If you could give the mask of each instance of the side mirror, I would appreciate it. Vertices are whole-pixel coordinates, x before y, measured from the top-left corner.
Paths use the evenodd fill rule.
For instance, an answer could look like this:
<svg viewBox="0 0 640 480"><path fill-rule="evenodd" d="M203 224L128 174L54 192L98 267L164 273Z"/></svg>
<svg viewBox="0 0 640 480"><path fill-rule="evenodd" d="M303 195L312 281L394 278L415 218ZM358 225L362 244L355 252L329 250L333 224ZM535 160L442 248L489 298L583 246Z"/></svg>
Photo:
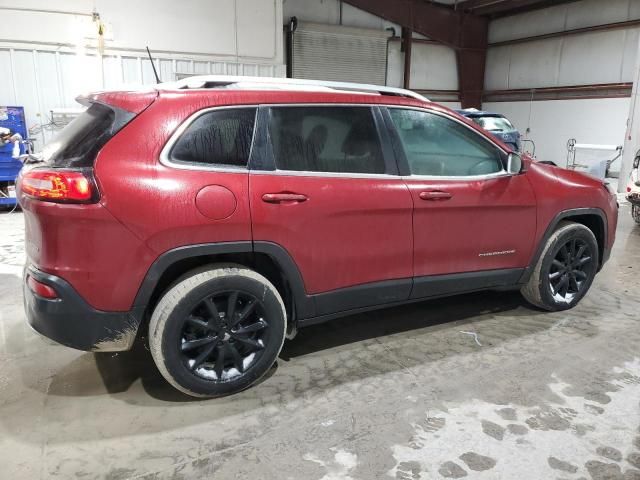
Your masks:
<svg viewBox="0 0 640 480"><path fill-rule="evenodd" d="M640 156L636 156L633 163L633 169L638 169L640 165Z"/></svg>
<svg viewBox="0 0 640 480"><path fill-rule="evenodd" d="M507 173L515 175L521 173L522 168L523 164L522 159L520 155L516 153L510 153L508 157L507 168Z"/></svg>

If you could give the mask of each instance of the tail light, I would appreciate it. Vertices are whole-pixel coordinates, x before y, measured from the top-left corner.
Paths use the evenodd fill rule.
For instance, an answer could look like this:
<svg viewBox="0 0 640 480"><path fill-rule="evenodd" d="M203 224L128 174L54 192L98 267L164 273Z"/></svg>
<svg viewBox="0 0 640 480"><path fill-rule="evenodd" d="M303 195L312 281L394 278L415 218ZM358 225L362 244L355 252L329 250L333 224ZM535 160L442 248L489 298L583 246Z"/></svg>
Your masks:
<svg viewBox="0 0 640 480"><path fill-rule="evenodd" d="M58 298L57 291L56 293L55 289L43 283L36 280L31 276L28 276L27 281L29 287L33 292L39 296L50 300L54 300Z"/></svg>
<svg viewBox="0 0 640 480"><path fill-rule="evenodd" d="M36 199L53 202L66 203L91 203L97 200L98 192L91 173L85 170L41 169L33 169L21 174L18 184L19 188L23 194Z"/></svg>

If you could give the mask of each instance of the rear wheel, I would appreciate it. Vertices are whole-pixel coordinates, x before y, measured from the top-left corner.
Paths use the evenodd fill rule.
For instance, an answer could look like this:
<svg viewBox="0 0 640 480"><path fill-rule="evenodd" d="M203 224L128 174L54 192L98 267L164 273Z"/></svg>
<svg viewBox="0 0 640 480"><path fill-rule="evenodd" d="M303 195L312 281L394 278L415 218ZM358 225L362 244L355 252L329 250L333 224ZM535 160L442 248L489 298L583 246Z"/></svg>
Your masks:
<svg viewBox="0 0 640 480"><path fill-rule="evenodd" d="M163 296L152 315L149 328L149 340L151 352L155 362L165 379L179 390L191 396L204 397L214 397L234 393L248 387L262 377L274 363L282 347L286 330L286 313L281 297L273 285L260 274L240 266L214 266L209 269L195 273L180 281Z"/></svg>
<svg viewBox="0 0 640 480"><path fill-rule="evenodd" d="M589 289L597 272L599 261L599 253L597 241L592 231L583 225L570 222L562 222L548 240L541 256L528 282L521 291L526 300L532 304L546 310L553 311L565 310L573 307L582 299Z"/></svg>

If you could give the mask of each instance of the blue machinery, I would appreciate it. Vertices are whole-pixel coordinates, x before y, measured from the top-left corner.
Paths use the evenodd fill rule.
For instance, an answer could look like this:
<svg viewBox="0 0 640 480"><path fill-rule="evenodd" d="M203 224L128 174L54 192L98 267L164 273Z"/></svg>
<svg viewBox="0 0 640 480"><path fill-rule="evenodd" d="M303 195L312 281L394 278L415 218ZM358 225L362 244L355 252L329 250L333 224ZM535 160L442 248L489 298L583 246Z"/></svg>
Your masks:
<svg viewBox="0 0 640 480"><path fill-rule="evenodd" d="M22 167L22 162L16 158L13 158L14 152L14 143L0 143L0 207L5 206L16 206L15 183L16 179ZM24 140L28 138L23 107L7 106L0 106L0 126L9 129L13 134L17 133L21 135ZM19 145L21 155L25 150L24 145L21 141Z"/></svg>

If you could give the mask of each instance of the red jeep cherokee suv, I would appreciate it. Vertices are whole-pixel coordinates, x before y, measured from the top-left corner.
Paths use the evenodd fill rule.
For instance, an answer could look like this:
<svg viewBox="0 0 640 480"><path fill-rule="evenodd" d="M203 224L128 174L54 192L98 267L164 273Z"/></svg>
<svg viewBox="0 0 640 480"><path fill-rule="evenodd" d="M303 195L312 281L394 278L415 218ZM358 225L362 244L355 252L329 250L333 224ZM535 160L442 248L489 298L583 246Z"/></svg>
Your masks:
<svg viewBox="0 0 640 480"><path fill-rule="evenodd" d="M45 163L21 174L18 197L25 213L27 262L24 279L25 309L32 328L66 346L93 351L128 350L139 333L148 336L151 353L161 373L173 386L189 395L207 397L237 392L257 381L274 364L286 336L292 337L300 327L356 312L436 297L488 289L519 288L530 303L546 310L568 309L580 302L612 249L617 221L617 198L601 180L523 158L466 119L407 90L362 85L259 78L197 77L146 91L97 93L79 100L89 108L43 149Z"/></svg>

